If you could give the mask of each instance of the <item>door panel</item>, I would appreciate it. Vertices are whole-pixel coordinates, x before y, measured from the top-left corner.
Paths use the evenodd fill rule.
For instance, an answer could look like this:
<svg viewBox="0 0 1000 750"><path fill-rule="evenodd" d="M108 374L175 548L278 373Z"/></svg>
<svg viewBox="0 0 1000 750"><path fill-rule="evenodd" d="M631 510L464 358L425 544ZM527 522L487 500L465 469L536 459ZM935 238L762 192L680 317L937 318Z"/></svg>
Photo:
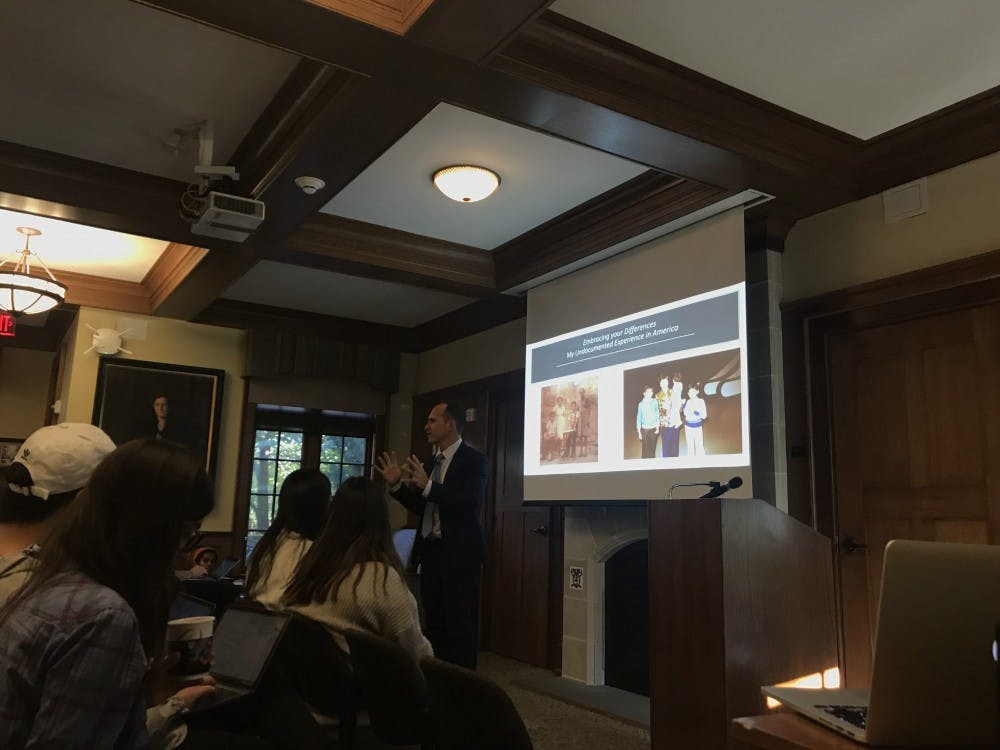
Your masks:
<svg viewBox="0 0 1000 750"><path fill-rule="evenodd" d="M489 650L539 666L548 666L550 545L550 508L523 508L523 424L524 412L523 389L511 389L496 393L491 405L493 427L493 499L490 556L487 569L491 607L486 646Z"/></svg>
<svg viewBox="0 0 1000 750"><path fill-rule="evenodd" d="M1000 544L1000 388L1000 305L994 304L835 336L829 341L831 398L838 546L838 559L845 681L849 686L866 687L870 676L871 651L885 543L896 538ZM848 552L844 543L849 536L868 548Z"/></svg>

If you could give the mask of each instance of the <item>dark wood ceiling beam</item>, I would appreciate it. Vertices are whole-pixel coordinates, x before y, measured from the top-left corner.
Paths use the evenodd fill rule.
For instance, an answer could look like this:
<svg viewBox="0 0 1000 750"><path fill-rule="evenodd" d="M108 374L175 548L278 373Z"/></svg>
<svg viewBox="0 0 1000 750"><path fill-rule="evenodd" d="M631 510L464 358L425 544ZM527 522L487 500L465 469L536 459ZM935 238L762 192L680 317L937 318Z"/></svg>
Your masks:
<svg viewBox="0 0 1000 750"><path fill-rule="evenodd" d="M288 238L335 195L431 110L435 102L415 92L402 91L392 85L338 70L318 76L324 82L320 86L304 75L299 83L311 89L311 98L300 98L300 117L276 123L270 115L252 130L236 154L260 153L260 162L240 166L251 176L249 181L264 188L256 197L266 203L267 219L241 247L239 253L226 258L207 258L160 308L170 316L192 319L261 259L281 259L280 249ZM305 195L293 180L302 174L322 178L327 186L313 196ZM280 136L268 138L267 129L271 124L282 129ZM291 94L286 88L279 97L286 98Z"/></svg>
<svg viewBox="0 0 1000 750"><path fill-rule="evenodd" d="M253 40L392 84L404 92L422 92L425 96L448 102L521 126L554 135L664 171L734 190L745 189L758 173L767 176L767 167L748 157L570 95L544 86L440 52L309 4L290 0L256 0L252 15L226 0L135 0L146 5Z"/></svg>
<svg viewBox="0 0 1000 750"><path fill-rule="evenodd" d="M422 45L469 61L486 62L528 23L538 16L551 4L552 0L450 0L436 0L421 16L406 34L407 38Z"/></svg>
<svg viewBox="0 0 1000 750"><path fill-rule="evenodd" d="M0 208L27 212L96 227L174 242L189 243L194 239L189 226L179 216L180 197L185 187L183 183L86 160L7 142L0 142ZM199 244L224 250L234 247L234 243L198 237Z"/></svg>
<svg viewBox="0 0 1000 750"><path fill-rule="evenodd" d="M420 239L415 241L417 255L430 263L430 269L420 272L414 259L394 251L397 245L383 240L381 252L355 238L346 245L352 257L341 257L336 252L345 245L334 243L325 250L309 245L280 250L287 240L328 201L425 116L439 101L420 87L404 86L391 79L374 79L325 64L321 56L305 55L230 159L241 171L240 190L265 202L268 218L244 246L242 255L200 264L160 308L177 317L191 318L220 295L258 259L266 258L378 278L391 278L473 296L492 293L492 265L487 273L482 262L445 263L439 247L429 256ZM546 4L535 0L512 0L499 11L488 1L437 0L433 16L409 31L421 45L432 47L455 36L475 13L493 19L496 24L479 30L461 46L466 54L484 56L493 50L522 20L536 15ZM348 28L394 37L320 8L296 2L294 10L305 10L313 20L333 18L344 22ZM293 182L297 175L313 175L326 181L326 188L307 197ZM267 8L255 6L254 19L263 20L257 31L273 25L285 27L284 7L276 6L281 14L267 17ZM357 257L364 250L371 264ZM434 269L443 272L440 279L433 278ZM327 40L336 47L338 39Z"/></svg>
<svg viewBox="0 0 1000 750"><path fill-rule="evenodd" d="M47 312L37 315L23 316L17 320L15 337L0 337L0 350L7 347L57 352L66 334L76 317L78 310L77 306L65 303ZM5 366L2 359L2 351L0 351L0 368Z"/></svg>
<svg viewBox="0 0 1000 750"><path fill-rule="evenodd" d="M855 192L861 140L784 109L558 14L547 12L525 28L493 61L490 66L523 80L557 90L744 157L748 165L747 186L771 192L784 199L801 199L803 186L807 197L816 192L820 205L850 198Z"/></svg>
<svg viewBox="0 0 1000 750"><path fill-rule="evenodd" d="M614 189L609 191L510 241L494 251L498 290L509 289L577 261L718 201L728 194L725 190L649 171Z"/></svg>
<svg viewBox="0 0 1000 750"><path fill-rule="evenodd" d="M509 322L522 318L526 315L526 296L498 295L482 299L412 328L406 338L406 351L422 352L490 329Z"/></svg>
<svg viewBox="0 0 1000 750"><path fill-rule="evenodd" d="M1000 151L1000 86L998 86L888 132L866 142L864 147L861 195L871 195L891 187Z"/></svg>
<svg viewBox="0 0 1000 750"><path fill-rule="evenodd" d="M399 282L476 297L493 295L496 291L493 257L489 252L476 248L345 218L320 213L307 221L278 249L267 252L264 257L273 260L345 272L366 277Z"/></svg>
<svg viewBox="0 0 1000 750"><path fill-rule="evenodd" d="M310 312L223 299L215 301L198 314L194 320L199 323L245 329L275 329L279 331L334 339L355 343L412 351L404 348L410 329L403 327L342 318Z"/></svg>

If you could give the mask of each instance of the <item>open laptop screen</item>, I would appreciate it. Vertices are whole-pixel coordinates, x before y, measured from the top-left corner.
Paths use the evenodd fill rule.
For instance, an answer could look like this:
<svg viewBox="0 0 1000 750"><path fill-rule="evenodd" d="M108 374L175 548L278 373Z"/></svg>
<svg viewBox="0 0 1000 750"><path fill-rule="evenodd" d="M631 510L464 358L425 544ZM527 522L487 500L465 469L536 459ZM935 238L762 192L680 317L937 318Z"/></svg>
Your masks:
<svg viewBox="0 0 1000 750"><path fill-rule="evenodd" d="M253 688L263 671L273 650L279 639L288 620L287 615L230 608L219 625L214 640L215 656L211 674L221 681L226 681Z"/></svg>

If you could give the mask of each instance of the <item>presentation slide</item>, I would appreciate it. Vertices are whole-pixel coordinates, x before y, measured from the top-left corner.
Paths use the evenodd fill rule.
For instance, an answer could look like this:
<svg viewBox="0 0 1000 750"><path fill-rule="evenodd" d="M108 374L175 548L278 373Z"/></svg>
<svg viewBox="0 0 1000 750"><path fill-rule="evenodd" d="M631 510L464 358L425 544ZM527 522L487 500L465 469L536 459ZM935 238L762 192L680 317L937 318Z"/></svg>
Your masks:
<svg viewBox="0 0 1000 750"><path fill-rule="evenodd" d="M745 254L742 210L733 210L649 241L610 258L529 290L526 326L524 488L526 502L609 503L667 499L674 484L725 482L736 476L744 483L726 497L752 497L749 429ZM710 487L686 487L674 493L675 498L701 497Z"/></svg>
<svg viewBox="0 0 1000 750"><path fill-rule="evenodd" d="M741 466L749 464L746 390L745 285L741 283L532 344L526 348L525 476Z"/></svg>

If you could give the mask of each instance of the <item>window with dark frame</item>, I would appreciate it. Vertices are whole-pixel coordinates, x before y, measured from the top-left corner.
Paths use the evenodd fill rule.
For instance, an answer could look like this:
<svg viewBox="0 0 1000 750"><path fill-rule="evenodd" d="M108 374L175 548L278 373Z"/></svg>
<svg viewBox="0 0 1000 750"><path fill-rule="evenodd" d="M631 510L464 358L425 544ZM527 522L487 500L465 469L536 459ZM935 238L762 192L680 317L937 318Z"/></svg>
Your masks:
<svg viewBox="0 0 1000 750"><path fill-rule="evenodd" d="M330 480L332 492L336 492L343 480L349 477L370 475L375 431L375 418L370 415L352 414L288 407L258 405L255 414L255 425L245 552L247 560L275 517L281 486L286 477L298 468L306 467L319 468Z"/></svg>

